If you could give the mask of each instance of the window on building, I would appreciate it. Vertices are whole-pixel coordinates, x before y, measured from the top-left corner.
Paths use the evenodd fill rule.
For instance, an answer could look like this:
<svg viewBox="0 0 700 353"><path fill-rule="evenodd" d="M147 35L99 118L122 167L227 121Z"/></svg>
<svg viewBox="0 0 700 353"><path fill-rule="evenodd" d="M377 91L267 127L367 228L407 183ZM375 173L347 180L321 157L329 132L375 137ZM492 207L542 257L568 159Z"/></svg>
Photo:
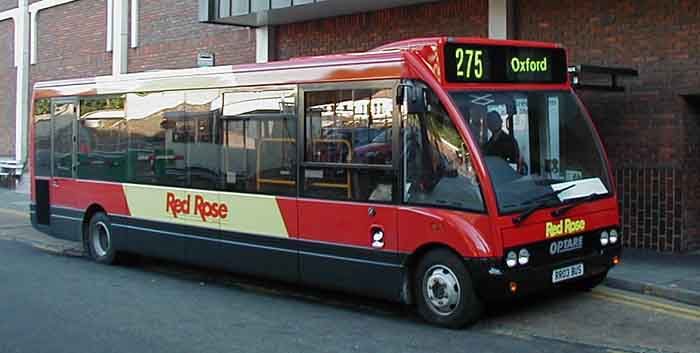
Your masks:
<svg viewBox="0 0 700 353"><path fill-rule="evenodd" d="M77 155L78 167L77 172L78 178L85 179L109 181L125 181L127 172L128 140L124 107L125 101L125 96L106 96L100 97L81 98L80 103L80 119L78 125L78 142Z"/></svg>
<svg viewBox="0 0 700 353"><path fill-rule="evenodd" d="M225 182L225 189L230 191L273 194L295 196L296 192L297 169L296 130L296 94L294 90L288 89L272 88L268 89L246 89L225 93L222 123L223 131Z"/></svg>
<svg viewBox="0 0 700 353"><path fill-rule="evenodd" d="M51 103L49 99L40 99L36 101L34 111L34 127L35 149L34 154L35 172L36 176L51 176Z"/></svg>
<svg viewBox="0 0 700 353"><path fill-rule="evenodd" d="M393 127L392 88L382 89L357 89L314 91L305 93L305 143L304 192L305 196L345 200L391 202L396 189L394 181L395 173L392 167L393 155L392 131ZM385 108L382 113L377 108L381 103Z"/></svg>
<svg viewBox="0 0 700 353"><path fill-rule="evenodd" d="M426 113L404 115L403 134L405 180L404 181L404 202L411 204L453 208L483 212L485 208L477 177L473 167L470 155L458 132L438 98L434 93L430 91L429 98L430 104Z"/></svg>

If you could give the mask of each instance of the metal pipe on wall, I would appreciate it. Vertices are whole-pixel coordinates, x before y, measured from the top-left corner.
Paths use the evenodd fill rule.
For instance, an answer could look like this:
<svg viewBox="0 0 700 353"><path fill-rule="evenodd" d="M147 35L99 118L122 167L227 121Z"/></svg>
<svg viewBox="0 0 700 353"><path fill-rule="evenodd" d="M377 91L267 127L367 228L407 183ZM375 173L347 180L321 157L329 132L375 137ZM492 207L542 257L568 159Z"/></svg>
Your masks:
<svg viewBox="0 0 700 353"><path fill-rule="evenodd" d="M131 20L131 48L138 48L139 22L139 0L131 0L131 16L130 14Z"/></svg>

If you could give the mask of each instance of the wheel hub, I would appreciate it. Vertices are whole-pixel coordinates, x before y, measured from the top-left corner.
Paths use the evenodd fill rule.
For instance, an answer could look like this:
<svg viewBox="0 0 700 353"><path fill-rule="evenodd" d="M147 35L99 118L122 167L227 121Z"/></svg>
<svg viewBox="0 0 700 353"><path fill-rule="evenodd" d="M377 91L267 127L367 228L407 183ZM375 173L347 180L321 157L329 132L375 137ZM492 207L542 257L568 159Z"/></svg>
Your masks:
<svg viewBox="0 0 700 353"><path fill-rule="evenodd" d="M425 275L426 280L424 282L426 286L425 295L430 308L439 315L450 315L456 310L461 298L461 289L456 275L448 268L442 265L435 265L428 270Z"/></svg>
<svg viewBox="0 0 700 353"><path fill-rule="evenodd" d="M111 245L111 236L108 228L105 223L101 222L97 222L94 226L93 230L92 241L93 248L97 256L102 257L106 255Z"/></svg>

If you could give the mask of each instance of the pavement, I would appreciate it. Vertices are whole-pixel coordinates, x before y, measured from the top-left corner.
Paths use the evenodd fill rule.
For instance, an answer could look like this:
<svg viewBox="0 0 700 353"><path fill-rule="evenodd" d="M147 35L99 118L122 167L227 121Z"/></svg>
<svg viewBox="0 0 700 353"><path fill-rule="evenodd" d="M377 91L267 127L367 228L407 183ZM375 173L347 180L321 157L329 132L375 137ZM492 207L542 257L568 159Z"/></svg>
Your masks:
<svg viewBox="0 0 700 353"><path fill-rule="evenodd" d="M641 249L623 249L622 263L610 271L605 285L613 288L645 294L693 305L700 306L700 253L680 254L664 254L649 250Z"/></svg>
<svg viewBox="0 0 700 353"><path fill-rule="evenodd" d="M700 307L700 252L685 254L665 254L643 249L628 249L623 250L622 263L618 266L611 270L605 283L608 287L657 297ZM23 235L12 233L16 239L54 253L72 256L80 256L82 252L81 244L52 238L37 232L26 232L28 239L22 239ZM23 191L11 190L0 188L0 209L20 215L28 215L29 203L29 195ZM0 225L0 232L9 225Z"/></svg>

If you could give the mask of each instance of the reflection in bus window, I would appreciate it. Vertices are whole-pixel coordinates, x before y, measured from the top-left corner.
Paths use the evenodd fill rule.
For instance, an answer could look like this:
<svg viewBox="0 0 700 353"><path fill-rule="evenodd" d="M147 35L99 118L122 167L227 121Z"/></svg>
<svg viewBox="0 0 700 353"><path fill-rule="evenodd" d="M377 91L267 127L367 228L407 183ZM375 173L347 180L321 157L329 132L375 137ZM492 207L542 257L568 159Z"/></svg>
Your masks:
<svg viewBox="0 0 700 353"><path fill-rule="evenodd" d="M73 125L76 118L75 110L76 110L75 104L71 103L54 103L52 118L53 122L53 165L53 175L57 177L65 177L69 178L73 176L72 168L73 162Z"/></svg>
<svg viewBox="0 0 700 353"><path fill-rule="evenodd" d="M368 164L380 164L387 165L392 163L392 146L391 133L393 114L393 102L391 96L391 89L360 89L358 90L339 90L315 92L309 92L305 95L306 103L306 127L307 131L306 150L306 160L317 162Z"/></svg>
<svg viewBox="0 0 700 353"><path fill-rule="evenodd" d="M183 114L185 103L184 92L158 92L141 94L133 93L127 94L127 116L129 136L129 156L128 161L129 181L135 183L175 186L186 186L187 182L186 167L186 145L174 142L173 137L176 124L174 120L174 113Z"/></svg>
<svg viewBox="0 0 700 353"><path fill-rule="evenodd" d="M81 98L80 103L80 118L78 128L78 178L85 179L108 181L126 181L128 140L124 107L125 100L124 96L106 96L102 97Z"/></svg>
<svg viewBox="0 0 700 353"><path fill-rule="evenodd" d="M455 208L483 212L485 208L482 196L472 164L470 156L460 136L436 95L431 92L431 103L427 113L417 114L407 114L404 118L403 142L404 146L405 190L404 201L411 204Z"/></svg>
<svg viewBox="0 0 700 353"><path fill-rule="evenodd" d="M313 91L305 93L305 162L333 164L325 166L311 166L304 168L304 185L303 192L305 196L328 199L385 202L393 201L395 193L395 175L393 171L379 168L391 165L393 158L392 130L393 124L393 110L392 89L351 89L345 90ZM357 165L355 167L343 166L345 164Z"/></svg>
<svg viewBox="0 0 700 353"><path fill-rule="evenodd" d="M216 132L219 128L223 104L223 96L219 90L202 90L185 92L186 104L184 114L184 121L179 122L179 126L184 128L179 132L180 136L187 145L187 172L189 179L189 185L194 188L213 190L221 189L223 184L223 174L221 164L221 142Z"/></svg>
<svg viewBox="0 0 700 353"><path fill-rule="evenodd" d="M226 190L240 192L263 193L296 196L296 111L295 90L250 89L224 93L223 123L224 164Z"/></svg>
<svg viewBox="0 0 700 353"><path fill-rule="evenodd" d="M34 111L34 125L35 150L34 154L35 172L36 176L51 176L51 124L50 99L41 99L36 101Z"/></svg>

